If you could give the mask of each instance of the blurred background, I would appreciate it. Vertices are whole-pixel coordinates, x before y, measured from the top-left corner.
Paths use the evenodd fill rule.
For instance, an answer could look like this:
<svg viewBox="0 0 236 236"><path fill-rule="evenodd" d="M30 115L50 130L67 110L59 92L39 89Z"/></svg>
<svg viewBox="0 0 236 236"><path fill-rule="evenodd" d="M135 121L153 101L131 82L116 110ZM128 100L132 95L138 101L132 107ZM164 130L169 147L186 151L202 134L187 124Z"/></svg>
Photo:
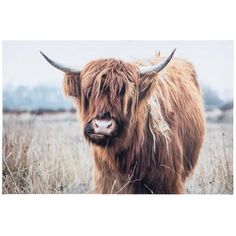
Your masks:
<svg viewBox="0 0 236 236"><path fill-rule="evenodd" d="M208 111L232 106L233 94L233 41L3 41L3 105L4 111L15 111L58 110L68 110L72 109L72 104L63 97L61 86L62 86L63 73L50 66L43 58L38 51L43 52L51 58L63 63L81 68L90 61L99 58L107 58L111 57L129 61L144 60L154 56L156 52L160 51L162 56L167 56L174 48L178 48L174 57L185 58L194 64L203 92L205 107Z"/></svg>
<svg viewBox="0 0 236 236"><path fill-rule="evenodd" d="M227 41L4 41L3 46L3 165L2 171L3 175L2 193L93 193L92 168L92 158L90 149L83 135L83 128L78 121L71 101L63 96L62 84L63 78L63 73L54 68L46 62L39 52L40 50L56 61L81 68L90 61L99 58L116 58L131 62L152 58L159 50L162 56L168 56L173 49L177 48L175 57L184 58L191 62L195 67L203 93L206 119L206 133L198 164L193 175L186 182L186 193L208 193L233 194L233 41Z"/></svg>

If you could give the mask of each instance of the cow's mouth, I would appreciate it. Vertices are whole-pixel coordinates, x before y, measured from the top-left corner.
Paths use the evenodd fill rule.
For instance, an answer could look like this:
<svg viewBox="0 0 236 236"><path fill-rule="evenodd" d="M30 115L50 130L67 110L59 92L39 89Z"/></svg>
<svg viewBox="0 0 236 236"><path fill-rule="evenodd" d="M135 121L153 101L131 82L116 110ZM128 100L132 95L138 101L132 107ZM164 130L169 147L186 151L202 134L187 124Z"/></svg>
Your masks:
<svg viewBox="0 0 236 236"><path fill-rule="evenodd" d="M99 140L102 139L106 138L107 135L103 134L91 134L89 135L91 139Z"/></svg>
<svg viewBox="0 0 236 236"><path fill-rule="evenodd" d="M89 136L96 139L101 139L105 138L106 135L102 134L94 133L95 134L90 134Z"/></svg>
<svg viewBox="0 0 236 236"><path fill-rule="evenodd" d="M89 142L90 142L99 146L106 147L111 146L113 142L114 136L109 136L104 134L92 133L86 136Z"/></svg>

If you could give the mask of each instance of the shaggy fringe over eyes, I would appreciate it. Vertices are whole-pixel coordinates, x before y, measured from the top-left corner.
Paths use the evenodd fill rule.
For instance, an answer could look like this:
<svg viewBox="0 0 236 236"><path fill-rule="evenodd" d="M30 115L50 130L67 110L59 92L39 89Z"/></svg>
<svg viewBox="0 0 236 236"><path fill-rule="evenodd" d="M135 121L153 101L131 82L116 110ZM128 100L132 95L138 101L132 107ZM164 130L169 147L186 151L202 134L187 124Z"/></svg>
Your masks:
<svg viewBox="0 0 236 236"><path fill-rule="evenodd" d="M66 74L64 78L63 84L64 92L64 93L66 96L79 97L81 92L80 91L80 75L72 74Z"/></svg>
<svg viewBox="0 0 236 236"><path fill-rule="evenodd" d="M117 60L113 59L102 59L90 63L85 67L81 74L81 79L82 97L84 96L88 97L88 91L89 93L89 99L92 104L99 104L96 109L101 109L103 105L104 107L108 104L102 104L102 96L103 98L105 93L109 99L109 101L116 110L126 115L128 111L129 105L132 113L137 103L137 85L139 76L137 66ZM120 100L122 100L122 106L118 105Z"/></svg>

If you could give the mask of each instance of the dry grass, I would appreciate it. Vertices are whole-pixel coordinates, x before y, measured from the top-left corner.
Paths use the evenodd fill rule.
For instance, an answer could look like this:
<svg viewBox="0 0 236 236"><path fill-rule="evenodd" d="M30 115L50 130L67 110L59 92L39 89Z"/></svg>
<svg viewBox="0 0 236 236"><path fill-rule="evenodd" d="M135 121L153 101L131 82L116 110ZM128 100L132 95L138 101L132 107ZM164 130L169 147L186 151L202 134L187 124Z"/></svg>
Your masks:
<svg viewBox="0 0 236 236"><path fill-rule="evenodd" d="M92 169L92 161L90 151L81 134L78 123L75 119L74 115L66 114L45 116L20 115L22 116L10 115L4 115L3 126L3 184L2 189L3 193L91 193L93 188L91 179ZM232 124L208 124L207 133L199 162L193 176L186 182L186 188L188 193L222 193L233 194L233 147Z"/></svg>
<svg viewBox="0 0 236 236"><path fill-rule="evenodd" d="M204 144L201 153L199 161L197 166L192 177L187 180L186 187L188 193L201 193L224 194L233 194L233 129L232 124L210 123L207 126L207 131Z"/></svg>
<svg viewBox="0 0 236 236"><path fill-rule="evenodd" d="M77 122L70 121L66 122L62 120L58 122L51 121L42 117L36 118L31 116L29 120L19 119L16 116L4 117L3 128L3 193L85 193L90 192L91 186L91 161L88 155L88 148L83 143L80 136Z"/></svg>

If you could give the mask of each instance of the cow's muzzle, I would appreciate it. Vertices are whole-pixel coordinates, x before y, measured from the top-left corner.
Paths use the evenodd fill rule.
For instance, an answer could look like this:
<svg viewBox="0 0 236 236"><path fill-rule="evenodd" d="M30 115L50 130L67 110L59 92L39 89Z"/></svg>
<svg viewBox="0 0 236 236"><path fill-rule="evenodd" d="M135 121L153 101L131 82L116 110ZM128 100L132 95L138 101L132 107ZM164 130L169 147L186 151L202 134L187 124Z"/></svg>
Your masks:
<svg viewBox="0 0 236 236"><path fill-rule="evenodd" d="M113 140L117 135L118 127L116 121L112 118L94 118L92 121L87 124L84 130L85 136L87 139L94 143L102 146L111 145Z"/></svg>
<svg viewBox="0 0 236 236"><path fill-rule="evenodd" d="M116 127L116 123L114 119L98 119L96 118L92 120L91 124L94 131L94 135L104 135L111 136L114 131L115 131Z"/></svg>

